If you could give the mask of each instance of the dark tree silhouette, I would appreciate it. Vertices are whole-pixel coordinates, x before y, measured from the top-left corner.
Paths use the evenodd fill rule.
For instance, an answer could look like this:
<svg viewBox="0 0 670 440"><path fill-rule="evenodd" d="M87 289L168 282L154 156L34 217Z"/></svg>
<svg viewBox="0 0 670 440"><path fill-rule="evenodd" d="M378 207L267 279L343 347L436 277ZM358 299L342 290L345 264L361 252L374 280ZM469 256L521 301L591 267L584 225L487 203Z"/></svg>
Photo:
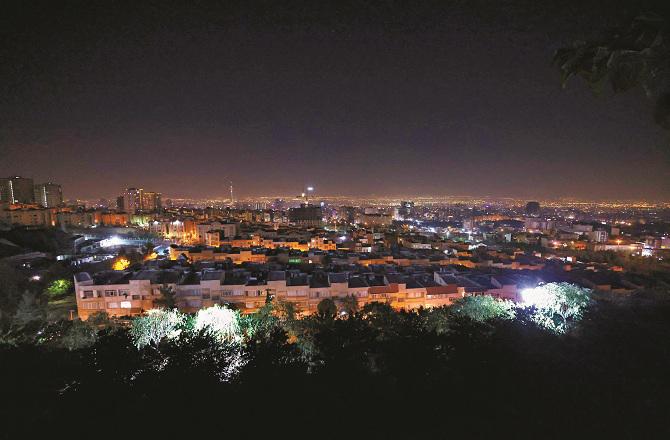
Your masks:
<svg viewBox="0 0 670 440"><path fill-rule="evenodd" d="M600 38L592 41L575 41L572 46L559 49L554 56L554 62L559 68L563 85L573 76L578 76L584 79L596 94L600 94L608 83L614 93L624 92L638 86L642 87L647 95L654 103L654 117L657 123L670 131L670 23L667 16L650 13L638 16L627 25L607 32Z"/></svg>

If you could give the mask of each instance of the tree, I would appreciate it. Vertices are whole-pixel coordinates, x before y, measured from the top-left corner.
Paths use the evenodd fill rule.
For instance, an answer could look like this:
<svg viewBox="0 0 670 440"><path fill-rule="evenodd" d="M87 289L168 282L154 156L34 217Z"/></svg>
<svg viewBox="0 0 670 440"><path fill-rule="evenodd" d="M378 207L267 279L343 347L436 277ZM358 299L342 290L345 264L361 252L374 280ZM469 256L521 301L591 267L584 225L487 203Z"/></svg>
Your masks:
<svg viewBox="0 0 670 440"><path fill-rule="evenodd" d="M496 319L511 319L515 317L514 309L514 305L511 301L505 300L500 300L488 295L481 295L477 296L468 296L459 300L451 306L450 310L451 314L465 316L473 320L481 322Z"/></svg>
<svg viewBox="0 0 670 440"><path fill-rule="evenodd" d="M286 301L278 300L273 303L275 315L283 322L291 322L295 320L298 313L296 306L296 304L290 301Z"/></svg>
<svg viewBox="0 0 670 440"><path fill-rule="evenodd" d="M44 321L45 315L45 311L38 303L34 294L26 290L22 296L12 320L12 326L23 331L29 331L36 328L38 326Z"/></svg>
<svg viewBox="0 0 670 440"><path fill-rule="evenodd" d="M654 117L657 123L666 129L670 129L670 32L667 18L652 13L636 17L628 26L609 32L599 39L591 41L577 41L572 46L559 49L554 56L554 62L559 68L563 85L573 76L581 76L596 94L600 94L608 82L614 93L624 92L637 86L642 86L647 96L655 102Z"/></svg>
<svg viewBox="0 0 670 440"><path fill-rule="evenodd" d="M170 310L176 308L176 291L170 286L165 284L159 288L161 296L157 299L153 303L160 307Z"/></svg>
<svg viewBox="0 0 670 440"><path fill-rule="evenodd" d="M94 344L97 339L97 330L93 324L87 321L83 321L76 318L62 336L61 343L64 347L71 351L88 347Z"/></svg>
<svg viewBox="0 0 670 440"><path fill-rule="evenodd" d="M317 308L317 312L320 317L326 319L334 319L337 314L337 307L334 301L329 298L325 298L318 303Z"/></svg>
<svg viewBox="0 0 670 440"><path fill-rule="evenodd" d="M0 262L0 327L2 327L2 323L8 321L15 311L21 298L20 287L20 278L18 273L10 266Z"/></svg>
<svg viewBox="0 0 670 440"><path fill-rule="evenodd" d="M99 327L103 327L108 329L111 328L115 328L118 324L110 318L110 317L105 311L102 311L91 314L86 321L88 323L94 326Z"/></svg>
<svg viewBox="0 0 670 440"><path fill-rule="evenodd" d="M569 283L547 283L531 289L525 289L522 293L524 304L532 309L532 319L539 325L557 333L565 333L573 324L581 319L586 308L591 300L591 291Z"/></svg>
<svg viewBox="0 0 670 440"><path fill-rule="evenodd" d="M241 341L241 330L239 320L239 312L217 305L208 308L199 310L196 314L194 327L195 331L204 331L209 332L221 341L229 342Z"/></svg>
<svg viewBox="0 0 670 440"><path fill-rule="evenodd" d="M56 279L50 283L46 290L46 291L50 298L57 298L65 295L69 293L72 289L73 285L71 281L66 279Z"/></svg>
<svg viewBox="0 0 670 440"><path fill-rule="evenodd" d="M130 333L136 347L141 348L147 345L157 345L165 338L177 338L181 333L185 318L183 314L176 310L172 309L165 310L159 309L151 309L146 315L135 318L132 323Z"/></svg>
<svg viewBox="0 0 670 440"><path fill-rule="evenodd" d="M359 309L357 298L353 295L347 295L339 300L339 310L343 312L348 316L355 314Z"/></svg>

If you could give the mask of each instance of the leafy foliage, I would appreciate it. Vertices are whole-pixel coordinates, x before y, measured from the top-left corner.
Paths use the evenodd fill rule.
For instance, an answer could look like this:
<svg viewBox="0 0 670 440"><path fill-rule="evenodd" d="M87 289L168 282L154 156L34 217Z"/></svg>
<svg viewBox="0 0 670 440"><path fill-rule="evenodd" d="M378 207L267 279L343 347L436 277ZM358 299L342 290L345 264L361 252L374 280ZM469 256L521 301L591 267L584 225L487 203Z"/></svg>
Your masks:
<svg viewBox="0 0 670 440"><path fill-rule="evenodd" d="M155 305L169 310L174 309L177 305L177 300L176 293L175 289L170 286L166 284L160 287L160 291L161 297L154 300Z"/></svg>
<svg viewBox="0 0 670 440"><path fill-rule="evenodd" d="M642 86L645 92L655 103L654 117L657 123L666 129L670 129L670 38L669 21L660 15L648 14L636 17L628 26L607 33L603 38L593 41L576 41L572 47L561 48L555 53L554 62L559 68L563 85L573 76L578 76L584 79L595 93L600 93L608 82L615 93L624 92L636 86Z"/></svg>
<svg viewBox="0 0 670 440"><path fill-rule="evenodd" d="M239 321L239 312L217 305L200 310L196 313L194 327L197 332L201 331L208 332L215 336L217 340L228 342L235 342L240 340L241 336L241 329Z"/></svg>
<svg viewBox="0 0 670 440"><path fill-rule="evenodd" d="M21 279L13 268L1 262L0 263L0 329L5 328L9 325L12 316L15 312L21 299Z"/></svg>
<svg viewBox="0 0 670 440"><path fill-rule="evenodd" d="M57 298L66 295L72 291L73 285L72 281L65 279L56 279L51 282L48 286L46 290L47 294L52 298Z"/></svg>
<svg viewBox="0 0 670 440"><path fill-rule="evenodd" d="M22 329L36 326L43 322L45 315L45 309L38 303L35 295L28 291L25 291L21 298L12 321L12 326L17 327Z"/></svg>
<svg viewBox="0 0 670 440"><path fill-rule="evenodd" d="M133 326L106 330L98 327L108 319L102 315L86 322L63 322L45 333L59 336L39 344L0 345L0 384L6 396L14 396L5 415L15 422L7 426L9 434L33 425L65 430L75 413L83 429L91 430L110 419L120 419L135 410L156 421L176 402L191 402L194 410L189 412L189 430L199 427L234 429L229 420L242 418L264 401L281 401L263 415L263 423L251 427L255 435L267 430L275 434L299 409L307 431L322 429L323 414L343 414L351 432L386 436L445 436L444 424L433 422L446 414L460 421L447 429L454 436L474 437L519 436L518 426L504 422L523 415L525 431L541 432L551 426L555 437L564 437L576 431L595 438L654 436L665 423L664 410L670 402L666 391L670 354L661 343L670 337L670 300L667 290L616 301L595 298L581 312L580 331L563 336L535 322L536 307L518 308L514 319L506 319L510 310L474 297L455 306L404 312L382 303L369 304L342 320L314 315L299 319L280 302L271 301L259 312L245 316L235 315L240 324L256 330L243 333L241 344L223 341L194 317L181 316L178 335L157 339L137 349ZM582 293L558 285L550 287L559 301L581 303ZM400 408L407 420L428 420L418 424L384 424L389 408ZM147 427L145 420L128 419L123 429ZM209 408L224 410L228 417L219 425ZM102 394L105 400L104 412L96 403ZM553 423L558 419L572 421L568 426ZM611 417L625 408L627 417ZM362 417L348 417L350 413L366 415Z"/></svg>
<svg viewBox="0 0 670 440"><path fill-rule="evenodd" d="M321 318L334 319L337 314L337 307L334 301L330 298L326 298L322 300L317 304L317 312Z"/></svg>
<svg viewBox="0 0 670 440"><path fill-rule="evenodd" d="M590 302L590 290L586 289L567 283L548 283L532 289L526 289L523 293L524 300L535 310L531 318L539 325L557 333L564 333L573 325L581 319L586 308Z"/></svg>
<svg viewBox="0 0 670 440"><path fill-rule="evenodd" d="M515 304L508 300L500 300L487 295L481 295L477 296L469 296L459 300L451 307L451 314L465 316L473 320L481 322L496 319L513 319L515 316Z"/></svg>
<svg viewBox="0 0 670 440"><path fill-rule="evenodd" d="M98 333L96 327L90 322L77 319L72 322L72 324L62 337L61 342L64 347L71 351L88 347L92 345L96 342Z"/></svg>
<svg viewBox="0 0 670 440"><path fill-rule="evenodd" d="M177 310L152 309L148 311L145 316L138 317L133 320L130 333L136 346L141 348L147 345L158 345L163 339L172 339L179 336L185 323L185 316Z"/></svg>

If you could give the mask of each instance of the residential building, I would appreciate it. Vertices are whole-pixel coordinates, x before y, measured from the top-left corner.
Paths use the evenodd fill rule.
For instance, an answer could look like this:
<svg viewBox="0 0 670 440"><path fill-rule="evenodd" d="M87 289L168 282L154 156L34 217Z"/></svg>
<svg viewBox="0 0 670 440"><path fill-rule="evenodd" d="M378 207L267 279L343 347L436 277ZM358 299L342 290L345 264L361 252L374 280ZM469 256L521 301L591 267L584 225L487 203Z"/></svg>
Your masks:
<svg viewBox="0 0 670 440"><path fill-rule="evenodd" d="M34 198L36 203L43 207L50 208L58 207L63 205L63 197L61 185L49 182L35 185L34 188Z"/></svg>
<svg viewBox="0 0 670 440"><path fill-rule="evenodd" d="M289 219L291 223L301 226L308 227L320 227L323 223L323 216L321 206L314 206L306 204L301 204L300 208L291 208L289 211Z"/></svg>
<svg viewBox="0 0 670 440"><path fill-rule="evenodd" d="M18 176L11 176L13 177L0 178L0 201L12 204L31 204L35 202L34 186L32 178L25 178Z"/></svg>
<svg viewBox="0 0 670 440"><path fill-rule="evenodd" d="M39 208L35 205L25 205L13 204L15 205L10 205L5 209L0 209L0 222L10 225L49 227L56 225L56 214L54 209Z"/></svg>
<svg viewBox="0 0 670 440"><path fill-rule="evenodd" d="M529 201L526 205L525 210L525 214L528 216L535 217L539 216L541 208L539 202L535 201Z"/></svg>

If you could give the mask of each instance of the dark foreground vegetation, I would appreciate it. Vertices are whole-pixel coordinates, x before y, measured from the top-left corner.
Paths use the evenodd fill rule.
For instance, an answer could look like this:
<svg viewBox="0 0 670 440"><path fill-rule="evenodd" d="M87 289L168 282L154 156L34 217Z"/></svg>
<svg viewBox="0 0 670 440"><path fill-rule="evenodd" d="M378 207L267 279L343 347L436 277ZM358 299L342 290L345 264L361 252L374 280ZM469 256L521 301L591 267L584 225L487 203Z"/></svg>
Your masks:
<svg viewBox="0 0 670 440"><path fill-rule="evenodd" d="M222 439L240 433L245 437L309 437L511 438L668 438L670 412L670 303L666 291L646 291L621 300L602 295L592 299L581 318L563 333L548 330L532 318L533 309L510 310L488 300L470 300L453 307L409 313L397 312L383 304L372 304L336 319L337 310L325 301L318 316L295 320L290 305L270 303L254 316L236 318L235 329L226 340L188 320L181 323L181 333L138 348L131 327L101 316L88 322L66 321L36 326L31 336L17 337L0 345L0 387L4 400L2 438L28 438L40 432L98 436L133 437L141 433L186 432L191 439L206 431Z"/></svg>

